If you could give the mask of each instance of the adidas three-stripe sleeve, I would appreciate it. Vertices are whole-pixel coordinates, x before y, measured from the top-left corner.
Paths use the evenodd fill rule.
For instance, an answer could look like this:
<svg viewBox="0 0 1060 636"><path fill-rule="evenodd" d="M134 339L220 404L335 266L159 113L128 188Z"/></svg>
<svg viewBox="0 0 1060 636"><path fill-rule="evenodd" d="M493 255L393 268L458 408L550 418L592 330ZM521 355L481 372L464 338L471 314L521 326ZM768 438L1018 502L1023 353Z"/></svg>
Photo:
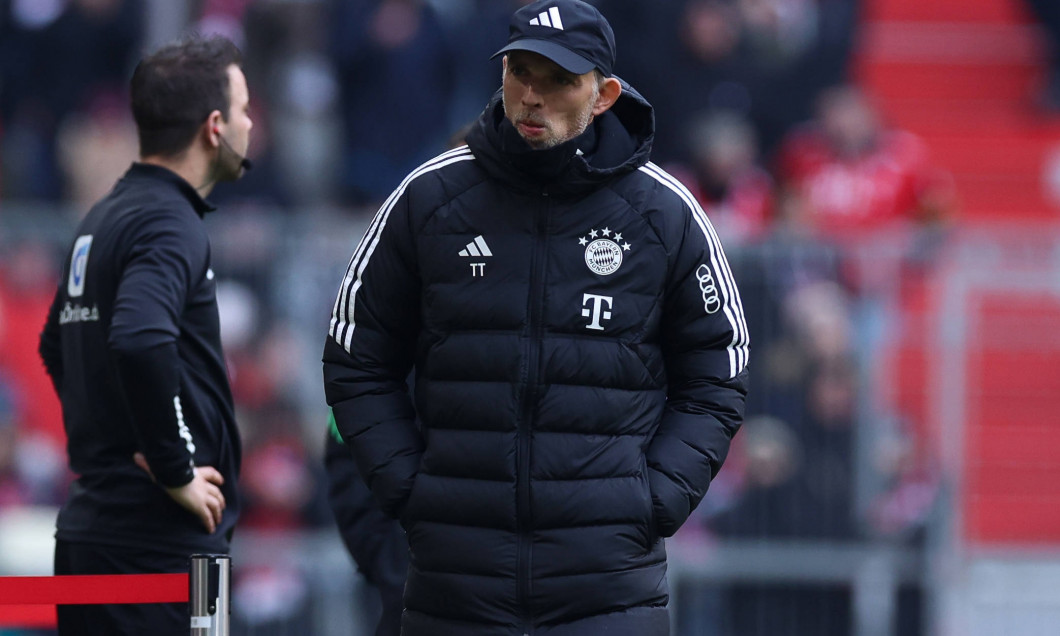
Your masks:
<svg viewBox="0 0 1060 636"><path fill-rule="evenodd" d="M743 419L747 386L748 333L738 288L716 232L702 209L680 182L650 162L640 170L653 177L661 187L673 193L682 212L665 234L679 236L665 293L661 333L668 383L667 402L661 422L646 451L656 524L662 536L671 536L695 509L726 458L730 443Z"/></svg>
<svg viewBox="0 0 1060 636"><path fill-rule="evenodd" d="M406 380L412 366L419 324L419 284L408 221L408 200L405 181L380 208L354 252L338 290L324 350L324 383L327 402L332 406L338 430L352 452L359 470L384 510L392 516L399 516L415 480L423 443L415 422L415 415Z"/></svg>

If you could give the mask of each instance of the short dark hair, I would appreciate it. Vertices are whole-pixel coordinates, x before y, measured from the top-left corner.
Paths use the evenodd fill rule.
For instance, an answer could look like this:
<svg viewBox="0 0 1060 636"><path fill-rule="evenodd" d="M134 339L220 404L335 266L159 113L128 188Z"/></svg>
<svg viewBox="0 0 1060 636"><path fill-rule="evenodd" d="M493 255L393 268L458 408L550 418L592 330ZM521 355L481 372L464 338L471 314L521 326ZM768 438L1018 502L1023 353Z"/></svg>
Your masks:
<svg viewBox="0 0 1060 636"><path fill-rule="evenodd" d="M229 39L219 36L204 36L192 35L162 48L141 60L134 70L130 84L131 107L138 131L141 156L172 156L186 150L199 127L212 111L219 110L227 120L230 101L230 89L227 69L231 64L239 65L243 59L239 50Z"/></svg>

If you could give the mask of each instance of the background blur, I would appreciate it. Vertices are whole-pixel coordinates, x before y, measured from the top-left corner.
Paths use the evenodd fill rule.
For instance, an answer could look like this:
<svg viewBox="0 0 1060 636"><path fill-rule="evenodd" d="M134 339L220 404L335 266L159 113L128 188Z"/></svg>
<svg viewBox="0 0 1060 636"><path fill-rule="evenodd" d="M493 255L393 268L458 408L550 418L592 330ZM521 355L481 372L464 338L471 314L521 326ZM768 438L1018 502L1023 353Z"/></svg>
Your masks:
<svg viewBox="0 0 1060 636"><path fill-rule="evenodd" d="M618 35L617 73L638 88L658 109L655 161L682 178L704 206L723 239L738 279L753 339L748 419L721 474L688 525L670 542L675 628L679 636L947 636L1060 634L1060 210L1060 2L1040 0L598 0ZM126 103L126 80L139 56L189 29L227 34L244 49L255 123L250 154L257 166L243 181L214 190L221 211L209 216L226 351L245 445L242 485L249 505L234 542L233 634L370 634L373 604L339 541L324 500L320 459L327 423L319 360L331 306L348 258L377 205L410 169L457 141L500 83L500 63L487 59L506 40L507 18L521 2L505 0L0 0L0 574L50 574L54 514L69 482L59 406L36 354L37 339L75 223L136 157L136 139Z"/></svg>

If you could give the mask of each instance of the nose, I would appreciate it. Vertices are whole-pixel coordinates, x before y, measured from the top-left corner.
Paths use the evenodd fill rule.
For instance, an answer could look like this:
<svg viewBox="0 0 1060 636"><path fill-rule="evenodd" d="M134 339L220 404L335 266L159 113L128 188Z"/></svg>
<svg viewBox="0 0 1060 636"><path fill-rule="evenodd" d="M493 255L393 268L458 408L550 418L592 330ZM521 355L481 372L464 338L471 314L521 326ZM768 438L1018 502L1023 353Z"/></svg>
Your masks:
<svg viewBox="0 0 1060 636"><path fill-rule="evenodd" d="M521 101L526 106L541 106L541 94L532 81L525 82Z"/></svg>

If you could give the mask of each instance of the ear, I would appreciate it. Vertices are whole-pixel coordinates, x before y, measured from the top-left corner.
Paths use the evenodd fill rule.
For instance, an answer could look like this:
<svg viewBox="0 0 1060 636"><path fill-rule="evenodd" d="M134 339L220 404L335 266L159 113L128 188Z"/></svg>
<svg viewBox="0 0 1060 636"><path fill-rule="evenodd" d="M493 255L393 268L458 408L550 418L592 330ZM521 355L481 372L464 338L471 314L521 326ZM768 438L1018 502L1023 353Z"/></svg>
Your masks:
<svg viewBox="0 0 1060 636"><path fill-rule="evenodd" d="M212 146L217 146L220 144L221 126L224 122L221 111L219 110L213 110L208 116L204 124L204 131L207 142Z"/></svg>
<svg viewBox="0 0 1060 636"><path fill-rule="evenodd" d="M600 87L599 97L592 112L594 117L602 114L611 108L620 96L622 91L621 84L615 77L606 78Z"/></svg>

